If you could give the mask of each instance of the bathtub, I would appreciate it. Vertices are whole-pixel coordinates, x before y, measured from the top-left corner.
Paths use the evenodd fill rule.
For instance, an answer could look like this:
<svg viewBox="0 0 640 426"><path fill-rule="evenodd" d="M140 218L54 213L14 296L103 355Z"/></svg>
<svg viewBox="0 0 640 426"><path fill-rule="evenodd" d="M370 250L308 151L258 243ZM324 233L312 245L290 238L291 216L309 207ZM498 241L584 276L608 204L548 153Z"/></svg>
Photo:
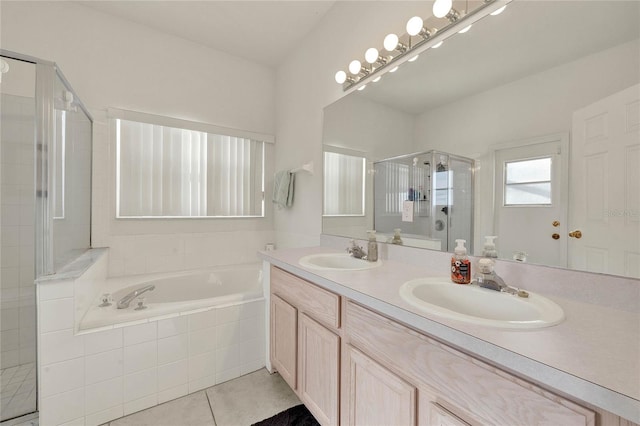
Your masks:
<svg viewBox="0 0 640 426"><path fill-rule="evenodd" d="M128 325L195 313L264 299L262 281L262 271L261 264L255 263L214 269L112 278L108 279L100 294L91 305L80 322L78 331L83 332L107 327ZM152 284L156 289L141 294L142 300L136 298L132 299L127 309L117 309L117 302L132 291ZM105 294L109 295L111 306L99 307ZM141 300L145 309L136 309Z"/></svg>

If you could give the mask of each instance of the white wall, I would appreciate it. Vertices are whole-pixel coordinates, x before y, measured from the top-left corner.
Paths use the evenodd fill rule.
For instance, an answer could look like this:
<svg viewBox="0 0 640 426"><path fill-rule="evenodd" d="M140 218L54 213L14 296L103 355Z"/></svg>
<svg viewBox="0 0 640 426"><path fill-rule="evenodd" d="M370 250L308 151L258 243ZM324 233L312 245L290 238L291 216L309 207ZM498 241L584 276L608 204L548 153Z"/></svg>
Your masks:
<svg viewBox="0 0 640 426"><path fill-rule="evenodd" d="M640 42L636 40L579 59L426 112L416 119L416 141L430 141L428 145L416 144L415 150L437 149L481 160L476 175L475 224L475 253L481 253L484 235L493 235L493 170L490 153L491 147L497 144L515 142L527 139L571 131L573 112L597 100L638 83L640 64L639 60Z"/></svg>
<svg viewBox="0 0 640 426"><path fill-rule="evenodd" d="M93 223L92 230L93 246L111 246L110 274L117 275L201 267L257 260L255 252L274 239L271 205L267 203L267 219L148 221L115 221L113 147L109 140L105 109L111 107L132 110L269 134L275 134L275 73L272 69L102 13L76 3L51 1L47 2L2 2L0 13L0 48L56 62L94 117ZM272 173L271 158L266 173Z"/></svg>
<svg viewBox="0 0 640 426"><path fill-rule="evenodd" d="M390 2L361 1L357 2L336 2L320 23L278 69L277 78L277 119L276 170L293 168L313 159L319 170L322 160L322 109L344 95L341 87L333 81L335 72L340 69L345 70L350 61L357 58L362 60L365 50L370 47L381 48L384 36L390 32L404 32L404 24L411 16L424 14L425 2L397 1ZM280 247L299 247L319 244L319 236L322 231L321 223L322 203L322 174L318 172L314 175L300 174L296 178L296 191L293 208L275 212L275 222L277 233L277 242Z"/></svg>

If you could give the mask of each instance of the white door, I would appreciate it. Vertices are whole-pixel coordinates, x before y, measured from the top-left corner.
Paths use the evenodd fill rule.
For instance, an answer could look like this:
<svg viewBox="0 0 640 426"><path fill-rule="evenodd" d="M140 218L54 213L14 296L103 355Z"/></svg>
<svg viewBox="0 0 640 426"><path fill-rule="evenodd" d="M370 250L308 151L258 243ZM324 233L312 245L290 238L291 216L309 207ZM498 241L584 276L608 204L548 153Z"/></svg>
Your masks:
<svg viewBox="0 0 640 426"><path fill-rule="evenodd" d="M571 238L569 245L569 266L576 269L636 277L640 277L640 136L640 85L636 85L575 112L573 116L573 136L571 160L571 204L570 219L571 231L581 230L581 238Z"/></svg>
<svg viewBox="0 0 640 426"><path fill-rule="evenodd" d="M498 237L496 244L500 258L512 258L520 252L519 260L525 260L532 263L566 267L567 263L567 164L568 134L558 134L526 141L510 147L495 150L495 221L494 228Z"/></svg>

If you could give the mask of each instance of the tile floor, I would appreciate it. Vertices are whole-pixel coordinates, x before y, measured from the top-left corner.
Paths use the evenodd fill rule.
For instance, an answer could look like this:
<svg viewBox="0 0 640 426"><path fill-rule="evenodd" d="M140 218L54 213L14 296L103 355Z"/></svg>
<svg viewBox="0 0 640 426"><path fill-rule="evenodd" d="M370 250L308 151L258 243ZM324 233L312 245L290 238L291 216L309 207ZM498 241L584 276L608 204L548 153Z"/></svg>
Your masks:
<svg viewBox="0 0 640 426"><path fill-rule="evenodd" d="M270 374L264 368L255 372L189 395L113 421L105 426L247 426L272 416L300 403L298 398L278 374Z"/></svg>
<svg viewBox="0 0 640 426"><path fill-rule="evenodd" d="M2 421L35 411L36 405L36 372L35 363L28 363L21 365L0 370L0 396L1 400L0 407L0 421Z"/></svg>

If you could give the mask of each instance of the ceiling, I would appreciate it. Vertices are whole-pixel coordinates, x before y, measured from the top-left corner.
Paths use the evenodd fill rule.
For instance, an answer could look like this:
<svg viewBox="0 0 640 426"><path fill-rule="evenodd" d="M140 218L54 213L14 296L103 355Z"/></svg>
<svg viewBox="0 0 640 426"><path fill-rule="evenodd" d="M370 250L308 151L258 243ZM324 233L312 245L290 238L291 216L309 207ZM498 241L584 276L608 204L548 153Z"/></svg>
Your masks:
<svg viewBox="0 0 640 426"><path fill-rule="evenodd" d="M302 0L278 1L266 0L253 1L181 0L168 1L130 0L112 1L90 0L77 2L85 6L170 34L270 67L275 67L293 49L300 45L305 36L317 25L335 2L331 0L312 1Z"/></svg>

